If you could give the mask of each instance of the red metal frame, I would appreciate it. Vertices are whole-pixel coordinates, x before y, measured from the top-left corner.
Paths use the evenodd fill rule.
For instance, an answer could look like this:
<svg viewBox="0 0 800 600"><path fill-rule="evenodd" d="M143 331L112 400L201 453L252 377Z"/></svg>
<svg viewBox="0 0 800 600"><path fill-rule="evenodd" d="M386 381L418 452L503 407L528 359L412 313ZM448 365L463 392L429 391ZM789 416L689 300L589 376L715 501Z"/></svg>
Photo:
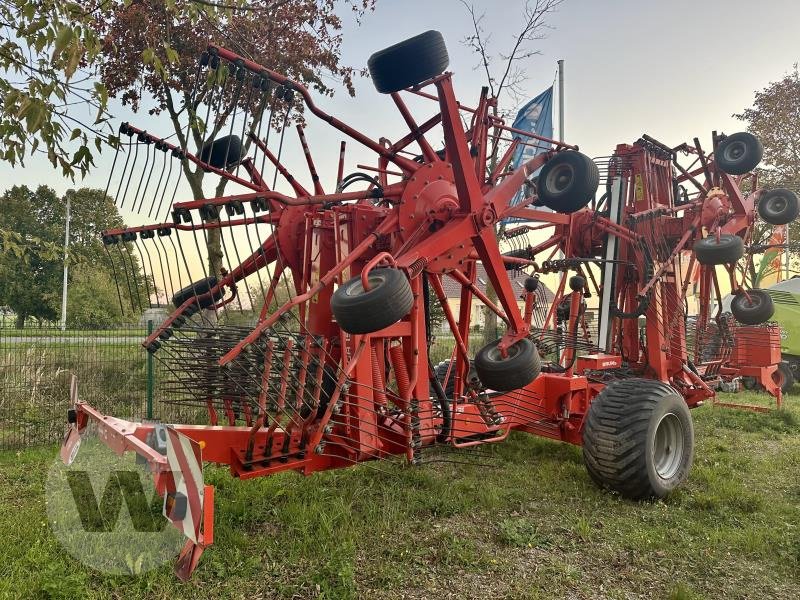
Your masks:
<svg viewBox="0 0 800 600"><path fill-rule="evenodd" d="M326 193L320 183L302 129L298 129L314 185L313 194L303 187L257 137L253 140L290 184L294 197L269 188L248 158L243 164L250 181L203 163L198 157L167 144L167 149L253 192L174 204L175 223L106 231L107 240L168 229L188 230L261 223L272 225L272 235L201 297L216 298L235 293L237 283L271 264L274 269L261 318L253 330L219 356L220 377L234 372L249 349L257 347L264 357L261 394L245 405L238 419L233 399L222 398L227 424L220 424L214 398L208 400L210 426L175 425L176 430L203 445L205 461L228 465L233 476L244 479L290 470L307 474L398 454L415 462L419 448L441 443L458 448L502 441L515 429L580 445L583 421L591 401L604 385L593 374L623 361L644 376L671 383L692 407L714 395L699 373L689 368L681 306L686 284L674 265L702 233L702 227L740 233L752 223L753 199L740 193L736 180L715 170L699 148L690 149L705 158L704 168L683 172L677 180L695 183L697 176L711 172L722 192L709 195L708 184L690 204L676 206L672 195L672 159L653 144L619 145L609 175L629 181L623 220L619 224L588 209L568 215L510 203L531 175L562 151L576 147L509 128L490 111L494 101L482 93L476 109L462 107L455 97L449 72L409 90L438 103L438 113L418 125L399 93L390 95L411 132L393 144L378 143L318 108L303 85L215 45L211 53L300 93L308 111L377 154L379 186L356 192ZM621 239L618 278L632 283L618 288L614 301L621 314L635 312L646 297L644 336L633 319L615 318L610 353L577 359L577 349L565 349L559 361L568 367L543 373L525 388L506 393L484 392L467 386L471 302L476 298L498 314L508 327L499 346L502 352L522 338L538 335L530 329L535 298L524 293L525 309L520 309L495 232L496 223L512 217L539 223L527 229L552 228L552 235L532 249L532 255L549 252L546 262L511 258L517 265L562 272L560 284L541 331L554 329L556 305L564 298L568 270L584 272L583 264L569 259L594 257L608 235ZM333 288L360 273L366 289L368 272L382 261L406 272L415 300L407 318L370 335L350 335L339 329L330 310ZM430 398L423 274L440 302L457 343L450 370L455 376L455 396L443 407ZM109 418L84 404L78 404L77 432L94 420L114 451L134 451L147 459L157 478L165 459L145 443L154 425ZM492 170L487 159L492 144L505 132L525 135L553 147L513 171L506 170L517 143L511 144ZM190 316L198 298L189 298L142 343L156 354ZM190 576L204 548L213 542L213 493L207 495L207 527L202 544L187 543L177 569L182 578ZM192 214L245 202L261 204L262 214L227 221L195 219ZM655 222L672 247L668 255L649 258L639 249L651 241L647 229L630 224ZM268 309L283 269L292 272L295 296L272 313ZM309 392L311 411L307 414L289 406L286 382L292 377ZM269 333L295 309L301 326L292 340L275 343ZM572 291L566 337L579 335L584 290ZM441 280L447 275L461 285L461 309L457 316L446 302ZM323 369L311 369L313 361L336 368L336 384L325 405L320 401ZM496 306L475 284L477 260L481 262L498 297ZM434 151L425 134L440 126L445 142L444 157ZM163 142L139 129L125 125L131 136ZM423 153L420 162L405 156L412 143ZM337 183L342 180L345 144L341 145ZM701 275L707 293L714 272ZM563 264L550 260L558 250L567 258ZM470 127L462 126L461 111L471 115ZM717 203L713 218L708 217L710 197ZM283 384L266 391L275 374ZM303 348L291 359L294 346ZM420 91L430 85L436 93Z"/></svg>

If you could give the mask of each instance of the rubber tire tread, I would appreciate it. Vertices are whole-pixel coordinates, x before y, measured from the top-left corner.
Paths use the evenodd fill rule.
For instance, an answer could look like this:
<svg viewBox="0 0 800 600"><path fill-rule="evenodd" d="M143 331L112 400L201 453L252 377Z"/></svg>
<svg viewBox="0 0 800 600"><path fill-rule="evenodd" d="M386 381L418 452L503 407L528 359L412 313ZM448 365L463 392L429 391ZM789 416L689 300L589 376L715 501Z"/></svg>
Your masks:
<svg viewBox="0 0 800 600"><path fill-rule="evenodd" d="M690 455L679 480L672 483L670 489L674 489L686 479L693 458L694 440L691 418L684 400L673 387L661 382L647 379L632 378L613 382L601 391L591 404L585 421L582 438L584 463L592 480L601 487L613 490L632 500L663 497L670 490L656 489L652 484L647 464L646 452L653 439L648 439L651 419L661 402L675 397L685 409L691 434L691 442L688 449Z"/></svg>
<svg viewBox="0 0 800 600"><path fill-rule="evenodd" d="M767 291L759 289L753 289L746 292L750 295L756 295L761 298L761 303L754 307L747 305L747 297L743 294L736 295L733 299L730 306L731 312L736 320L740 323L747 325L758 325L766 322L770 320L774 314L775 310L774 303L772 298Z"/></svg>
<svg viewBox="0 0 800 600"><path fill-rule="evenodd" d="M522 388L532 382L539 374L541 370L541 359L536 345L529 338L523 338L516 343L524 345L522 350L511 358L501 361L493 361L488 358L489 352L500 342L500 338L486 345L478 351L474 360L475 370L480 381L486 388L497 391L509 391Z"/></svg>
<svg viewBox="0 0 800 600"><path fill-rule="evenodd" d="M589 156L576 151L563 151L558 153L543 166L538 178L538 199L540 203L554 211L567 214L575 212L583 208L595 197L600 181L599 169ZM548 173L562 163L569 163L574 170L575 176L570 186L560 192L550 192L546 186Z"/></svg>
<svg viewBox="0 0 800 600"><path fill-rule="evenodd" d="M409 281L401 270L390 268L373 269L372 273L385 275L386 279L381 285L373 286L369 291L356 295L346 295L349 286L360 282L360 275L352 278L335 291L331 300L331 309L341 329L350 334L364 334L373 333L390 326L409 314L414 302L413 294Z"/></svg>
<svg viewBox="0 0 800 600"><path fill-rule="evenodd" d="M227 135L219 138L205 145L200 154L200 160L215 168L223 170L238 163L241 159L243 155L243 149L241 139L236 135Z"/></svg>
<svg viewBox="0 0 800 600"><path fill-rule="evenodd" d="M800 213L800 203L796 194L791 190L780 188L775 188L764 193L761 197L758 202L757 210L760 218L765 222L769 224L778 226L787 224L794 221ZM786 197L786 204L783 209L779 211L769 210L769 202L780 195Z"/></svg>
<svg viewBox="0 0 800 600"><path fill-rule="evenodd" d="M393 93L415 85L443 73L449 64L449 57L442 34L434 30L430 30L405 40L372 54L368 61L368 68L375 87L379 93Z"/></svg>
<svg viewBox="0 0 800 600"><path fill-rule="evenodd" d="M714 265L729 264L737 262L744 254L744 243L741 237L731 234L721 234L719 242L717 244L715 236L708 236L697 241L694 245L693 250L699 263L703 265Z"/></svg>
<svg viewBox="0 0 800 600"><path fill-rule="evenodd" d="M763 157L763 147L759 139L749 132L739 132L731 135L719 142L714 153L715 161L718 167L724 172L731 175L742 175L752 171L758 166ZM723 151L726 145L737 142L738 141L743 142L747 148L746 153L736 161L725 160Z"/></svg>

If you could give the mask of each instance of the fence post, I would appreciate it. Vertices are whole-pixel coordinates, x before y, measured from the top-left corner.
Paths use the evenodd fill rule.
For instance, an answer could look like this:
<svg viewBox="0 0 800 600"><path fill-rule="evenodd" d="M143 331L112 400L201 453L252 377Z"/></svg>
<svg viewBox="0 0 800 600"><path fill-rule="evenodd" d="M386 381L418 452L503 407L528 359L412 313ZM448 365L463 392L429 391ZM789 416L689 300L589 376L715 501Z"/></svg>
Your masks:
<svg viewBox="0 0 800 600"><path fill-rule="evenodd" d="M146 411L146 415L147 419L153 419L153 404L154 382L154 371L153 356L151 352L146 352L146 366L147 374L146 397L147 404ZM154 326L152 318L147 321L147 332L148 336L153 333Z"/></svg>

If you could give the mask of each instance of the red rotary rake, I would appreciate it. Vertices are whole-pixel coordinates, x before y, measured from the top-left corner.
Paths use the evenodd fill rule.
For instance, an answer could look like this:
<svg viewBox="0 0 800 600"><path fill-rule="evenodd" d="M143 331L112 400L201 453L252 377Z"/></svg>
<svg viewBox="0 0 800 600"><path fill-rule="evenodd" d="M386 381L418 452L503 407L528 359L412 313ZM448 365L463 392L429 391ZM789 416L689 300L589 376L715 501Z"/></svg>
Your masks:
<svg viewBox="0 0 800 600"><path fill-rule="evenodd" d="M596 163L569 145L512 129L492 113L496 102L484 88L474 109L461 105L454 96L446 49L440 33L430 31L374 54L368 64L377 89L391 97L410 132L401 139L375 141L320 109L302 85L215 45L200 58L191 107L209 109L201 132L231 127L227 137L200 136L196 155L125 123L120 131L130 139L116 197L122 206L136 186L133 206L159 214L173 173L195 167L243 189L234 194L172 204L172 222L110 231L103 235L109 258L123 273L117 281L134 296L144 287L148 299L171 296L175 310L143 344L170 372L170 392L194 419L202 409L208 425L170 425L164 445L160 425L115 420L80 402L71 410L64 452L67 457L91 421L116 452L133 451L147 461L165 498L165 515L189 537L176 571L186 579L213 538L213 490L197 476L199 460L229 465L232 475L244 479L290 470L305 474L395 456L420 464L428 447L462 449L504 441L514 429L583 446L588 472L597 483L631 498L660 497L686 480L693 456L693 429L688 409L711 397L718 362L687 356L684 297L697 267L702 300L698 340L710 320L709 298L720 293L717 265L723 265L737 298L737 317L744 322L768 320L763 293L741 289L732 265L741 257L759 194L749 173L761 159L759 143L747 134L713 137L713 153L705 153L698 142L672 149L646 136ZM307 190L280 160L289 111L297 104L376 155L376 163L344 178L345 144L341 146L336 191L325 192L301 127L297 128L314 189ZM430 358L430 307L439 301L455 340L452 359L437 379ZM478 300L507 324L504 336L472 355L469 348L471 305ZM438 110L423 122L416 121L401 91L436 102ZM542 152L513 171L508 165L520 144L538 147ZM276 155L260 132L262 122L283 123ZM476 284L477 261L481 261L499 300L493 303ZM458 314L450 308L442 285L446 277L461 286ZM264 178L267 159L292 191L281 193ZM587 297L599 297L599 319L591 331L584 317ZM151 200L145 199L159 151L165 165ZM507 270L528 271L524 289L513 289ZM546 302L541 277L558 279L554 301ZM141 147L147 154L138 185L131 185ZM437 151L428 138L438 133L445 142ZM679 166L680 153L695 158L692 166ZM681 269L680 257L691 253L688 269ZM745 178L752 183L748 195L740 188ZM522 187L526 192L523 202L512 201ZM243 317L249 309L257 314L252 324ZM214 256L214 238L224 252ZM600 184L607 192L595 202Z"/></svg>

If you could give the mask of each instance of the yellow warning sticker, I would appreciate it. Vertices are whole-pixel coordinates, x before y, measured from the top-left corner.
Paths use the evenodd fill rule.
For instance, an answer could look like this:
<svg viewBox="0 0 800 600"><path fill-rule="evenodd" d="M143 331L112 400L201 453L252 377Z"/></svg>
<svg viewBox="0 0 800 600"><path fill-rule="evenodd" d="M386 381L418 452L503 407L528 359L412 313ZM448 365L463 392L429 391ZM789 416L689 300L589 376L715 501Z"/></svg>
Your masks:
<svg viewBox="0 0 800 600"><path fill-rule="evenodd" d="M644 190L643 179L641 174L636 174L635 177L634 185L635 201L638 202L644 200Z"/></svg>

